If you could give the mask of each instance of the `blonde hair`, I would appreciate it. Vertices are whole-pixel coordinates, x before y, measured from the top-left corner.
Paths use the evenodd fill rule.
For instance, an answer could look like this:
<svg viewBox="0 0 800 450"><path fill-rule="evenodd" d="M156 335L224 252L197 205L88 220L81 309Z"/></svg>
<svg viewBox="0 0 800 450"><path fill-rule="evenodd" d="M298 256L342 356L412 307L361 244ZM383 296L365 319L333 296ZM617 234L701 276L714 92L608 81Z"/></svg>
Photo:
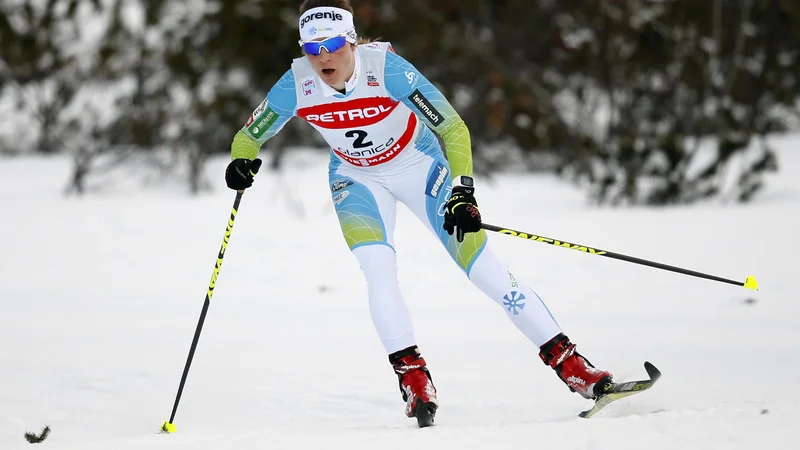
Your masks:
<svg viewBox="0 0 800 450"><path fill-rule="evenodd" d="M301 15L307 11L307 10L319 7L334 7L347 10L352 14L354 14L354 11L350 3L350 0L304 0L299 7L299 11Z"/></svg>

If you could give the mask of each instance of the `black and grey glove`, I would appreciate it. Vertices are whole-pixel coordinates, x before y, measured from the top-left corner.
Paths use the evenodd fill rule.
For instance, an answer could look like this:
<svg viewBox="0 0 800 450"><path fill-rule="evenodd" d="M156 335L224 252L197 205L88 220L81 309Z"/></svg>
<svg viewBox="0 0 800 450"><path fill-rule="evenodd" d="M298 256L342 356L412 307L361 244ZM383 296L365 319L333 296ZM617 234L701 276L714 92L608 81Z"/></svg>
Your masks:
<svg viewBox="0 0 800 450"><path fill-rule="evenodd" d="M464 234L480 231L482 222L481 216L474 195L474 187L470 186L454 186L451 197L445 205L445 211L443 228L451 235L456 231L456 238L458 242L463 242Z"/></svg>
<svg viewBox="0 0 800 450"><path fill-rule="evenodd" d="M228 188L236 190L243 190L252 186L254 177L258 172L262 164L262 160L257 158L253 160L242 158L231 160L227 168L225 174L225 178Z"/></svg>

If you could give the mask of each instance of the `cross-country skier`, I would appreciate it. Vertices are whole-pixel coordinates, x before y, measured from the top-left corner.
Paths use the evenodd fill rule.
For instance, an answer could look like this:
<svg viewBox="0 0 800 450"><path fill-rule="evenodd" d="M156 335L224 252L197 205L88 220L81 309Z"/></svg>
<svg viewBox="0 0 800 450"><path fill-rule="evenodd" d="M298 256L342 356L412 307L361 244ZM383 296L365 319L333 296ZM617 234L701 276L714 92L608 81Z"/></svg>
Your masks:
<svg viewBox="0 0 800 450"><path fill-rule="evenodd" d="M395 54L389 42L359 42L349 0L305 0L300 7L299 40L304 56L296 59L232 140L232 158L225 175L228 187L238 190L249 188L254 180L250 168L263 144L282 129L289 119L298 115L316 129L331 147L329 178L332 199L346 242L359 263L367 282L371 318L399 381L407 417L417 417L421 427L432 424L438 401L430 371L416 344L409 313L398 286L394 234L396 201L404 203L440 241L471 282L504 309L512 323L540 350L541 361L550 366L568 387L589 400L597 397L611 382L611 373L595 369L577 350L560 328L540 297L507 269L490 250L475 197L469 129L441 92L404 58ZM437 133L444 143L445 154L433 133Z"/></svg>

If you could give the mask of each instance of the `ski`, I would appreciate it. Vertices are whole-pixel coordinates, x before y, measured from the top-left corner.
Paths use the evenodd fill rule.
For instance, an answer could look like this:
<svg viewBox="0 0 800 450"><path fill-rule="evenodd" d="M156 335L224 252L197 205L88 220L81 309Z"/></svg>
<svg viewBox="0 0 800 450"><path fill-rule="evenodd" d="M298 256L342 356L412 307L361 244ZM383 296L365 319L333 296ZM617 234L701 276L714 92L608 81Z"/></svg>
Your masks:
<svg viewBox="0 0 800 450"><path fill-rule="evenodd" d="M653 365L649 362L645 362L644 366L649 378L648 380L633 381L617 383L612 383L602 395L598 396L593 407L580 413L578 417L585 418L589 418L614 401L639 393L651 388L658 380L661 376L661 372Z"/></svg>
<svg viewBox="0 0 800 450"><path fill-rule="evenodd" d="M436 408L436 404L432 403L425 404L421 398L416 399L415 414L417 420L419 428L423 428L435 425L434 424L434 420Z"/></svg>

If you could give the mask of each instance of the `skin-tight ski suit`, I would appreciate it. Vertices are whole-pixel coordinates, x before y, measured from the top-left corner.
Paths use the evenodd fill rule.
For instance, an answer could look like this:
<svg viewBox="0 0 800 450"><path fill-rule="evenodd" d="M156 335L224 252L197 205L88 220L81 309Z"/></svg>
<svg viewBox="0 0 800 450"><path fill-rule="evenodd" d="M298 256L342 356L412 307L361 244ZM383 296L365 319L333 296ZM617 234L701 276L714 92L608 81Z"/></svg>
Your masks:
<svg viewBox="0 0 800 450"><path fill-rule="evenodd" d="M490 251L485 230L466 234L462 243L443 229L444 214L443 207L450 195L454 180L473 175L469 132L463 121L438 89L407 61L395 53L389 43L375 42L359 45L355 50L355 70L343 94L320 80L306 58L298 58L273 87L233 140L231 157L254 159L262 145L282 128L290 118L298 115L319 132L330 146L329 180L332 200L347 244L359 262L367 282L371 318L388 355L416 344L409 313L398 285L394 232L397 201L404 203L441 243L452 258L479 289L503 308L510 320L538 348L562 331L545 304L531 288L518 279ZM446 157L434 133L440 137L446 150Z"/></svg>

